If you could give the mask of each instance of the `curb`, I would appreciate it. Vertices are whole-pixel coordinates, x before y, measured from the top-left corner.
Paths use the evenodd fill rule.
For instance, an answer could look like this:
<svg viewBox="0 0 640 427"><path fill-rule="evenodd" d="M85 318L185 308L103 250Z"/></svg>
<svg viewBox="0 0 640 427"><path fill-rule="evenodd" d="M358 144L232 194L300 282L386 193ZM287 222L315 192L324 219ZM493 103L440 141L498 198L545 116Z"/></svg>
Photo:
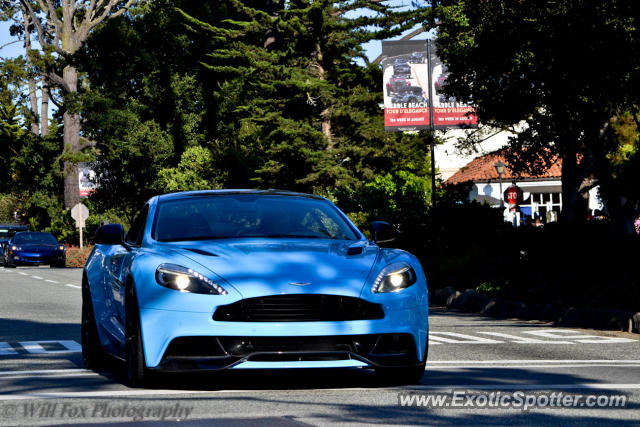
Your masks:
<svg viewBox="0 0 640 427"><path fill-rule="evenodd" d="M486 316L498 318L517 318L525 320L537 320L554 322L561 325L593 329L614 330L627 332L640 333L640 312L635 312L602 308L576 307L563 307L552 304L528 304L498 298L494 299L470 289L460 292L449 286L429 293L431 303L466 312L479 313Z"/></svg>

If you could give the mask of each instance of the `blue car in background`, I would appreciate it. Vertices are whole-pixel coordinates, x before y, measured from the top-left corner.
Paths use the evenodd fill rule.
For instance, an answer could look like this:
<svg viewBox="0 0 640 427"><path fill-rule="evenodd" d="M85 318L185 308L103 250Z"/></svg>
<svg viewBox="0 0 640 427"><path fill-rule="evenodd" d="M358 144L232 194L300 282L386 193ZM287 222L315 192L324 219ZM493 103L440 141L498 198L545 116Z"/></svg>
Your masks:
<svg viewBox="0 0 640 427"><path fill-rule="evenodd" d="M405 382L417 382L424 374L428 345L428 295L426 278L416 257L404 251L379 247L378 243L394 240L393 228L385 222L371 223L371 241L333 204L320 196L272 190L222 190L175 193L149 199L125 236L122 225L110 224L97 229L96 243L84 269L82 285L82 348L85 367L98 370L104 368L108 354L125 361L129 385L142 386L152 372L214 371L232 369L305 368L371 368L384 378Z"/></svg>
<svg viewBox="0 0 640 427"><path fill-rule="evenodd" d="M3 254L3 263L4 267L15 267L19 265L49 265L52 267L65 267L66 261L66 247L57 240L51 233L43 232L18 232L12 237L4 247Z"/></svg>
<svg viewBox="0 0 640 427"><path fill-rule="evenodd" d="M0 224L0 254L4 255L4 247L14 235L18 232L29 231L28 227L24 225L14 224Z"/></svg>

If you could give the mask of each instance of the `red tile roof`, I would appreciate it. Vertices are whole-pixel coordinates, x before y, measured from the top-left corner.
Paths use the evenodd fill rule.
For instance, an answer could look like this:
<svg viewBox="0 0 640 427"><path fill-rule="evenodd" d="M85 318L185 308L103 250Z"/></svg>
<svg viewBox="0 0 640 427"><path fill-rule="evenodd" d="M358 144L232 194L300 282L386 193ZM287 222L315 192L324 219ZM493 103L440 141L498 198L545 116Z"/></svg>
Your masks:
<svg viewBox="0 0 640 427"><path fill-rule="evenodd" d="M456 184L469 181L476 182L481 182L500 179L499 178L494 166L500 159L505 165L505 171L502 176L503 180L508 181L514 179L522 180L523 179L544 179L561 178L561 168L562 162L560 158L555 161L546 172L540 175L531 175L526 173L522 173L518 175L513 174L510 169L504 154L508 147L477 158L473 160L446 180L444 184Z"/></svg>

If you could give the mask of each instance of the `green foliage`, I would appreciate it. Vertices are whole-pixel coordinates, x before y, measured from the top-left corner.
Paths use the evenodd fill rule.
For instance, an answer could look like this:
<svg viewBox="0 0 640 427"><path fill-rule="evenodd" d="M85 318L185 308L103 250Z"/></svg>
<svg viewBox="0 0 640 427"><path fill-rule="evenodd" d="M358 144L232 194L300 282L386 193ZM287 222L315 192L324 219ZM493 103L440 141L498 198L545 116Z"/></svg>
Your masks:
<svg viewBox="0 0 640 427"><path fill-rule="evenodd" d="M211 167L213 160L211 152L206 148L198 146L194 146L187 149L182 155L181 160L177 167L164 169L159 172L159 185L166 192L170 192L196 190L216 188L220 187L219 181L214 171Z"/></svg>
<svg viewBox="0 0 640 427"><path fill-rule="evenodd" d="M425 186L429 165L425 142L420 136L384 133L383 113L378 105L382 99L382 76L379 66L355 64L363 55L361 42L396 35L425 18L427 8L409 13L373 3L295 1L286 3L277 15L266 9L264 3L234 0L205 4L162 0L143 5L138 14L109 22L94 33L83 50L75 58L75 63L86 77L82 102L85 136L98 142L99 153L94 163L99 173L100 189L92 198L98 209L115 208L129 218L150 195L169 191L218 187L236 188L259 187L307 191L331 196L341 203L350 204L375 192L366 185L391 172L400 196L422 186L419 212L423 212L431 193ZM369 18L345 18L346 11L369 7L376 13ZM265 34L274 35L274 43L265 46Z"/></svg>
<svg viewBox="0 0 640 427"><path fill-rule="evenodd" d="M14 223L14 213L17 208L17 201L15 196L11 194L0 194L0 222L5 223Z"/></svg>
<svg viewBox="0 0 640 427"><path fill-rule="evenodd" d="M610 120L638 103L640 59L639 29L636 22L640 12L639 3L620 0L601 2L593 0L540 1L536 2L446 0L438 2L430 21L438 28L438 51L450 71L445 90L456 98L476 103L481 120L496 127L513 129L513 125L523 122L527 125L511 142L510 167L517 172L525 170L536 172L546 167L559 155L563 162L563 219L572 220L580 216L579 206L585 179L594 176L603 182L603 196L612 217L626 216L619 205L620 195L607 181L611 174L606 155L617 150L617 143L606 135Z"/></svg>

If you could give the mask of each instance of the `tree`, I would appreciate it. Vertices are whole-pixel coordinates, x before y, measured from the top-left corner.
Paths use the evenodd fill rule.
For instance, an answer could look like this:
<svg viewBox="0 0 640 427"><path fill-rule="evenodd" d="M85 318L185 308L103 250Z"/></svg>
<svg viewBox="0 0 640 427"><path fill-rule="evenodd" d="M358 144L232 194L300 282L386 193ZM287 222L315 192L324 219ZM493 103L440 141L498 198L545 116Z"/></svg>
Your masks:
<svg viewBox="0 0 640 427"><path fill-rule="evenodd" d="M434 13L430 22L438 28L438 49L450 72L445 89L449 94L477 105L479 118L484 122L500 128L512 128L514 124L526 123L525 130L510 142L516 154L510 161L518 169L544 167L556 156L562 157L563 221L574 221L581 217L580 204L588 189L598 182L588 179L593 177L602 182L609 172L607 157L618 146L607 134L611 119L637 103L638 71L640 64L637 18L640 14L640 6L635 2L616 0L602 2L594 0L532 1L507 0L480 2L464 0L442 0L434 3ZM607 206L613 216L624 215L616 207L620 202L617 194L602 192Z"/></svg>
<svg viewBox="0 0 640 427"><path fill-rule="evenodd" d="M206 33L211 41L210 51L201 61L208 70L211 80L221 82L211 96L218 101L213 112L222 157L231 165L228 181L232 186L255 185L327 193L337 189L352 190L403 163L421 166L426 161L423 150L402 151L402 136L385 133L382 122L381 97L381 69L367 62L362 47L363 42L395 36L425 19L428 7L401 11L377 1L349 2L320 2L305 0L271 3L230 0L223 3L227 18L209 22L184 14L194 34ZM356 60L363 60L365 66L356 65Z"/></svg>
<svg viewBox="0 0 640 427"><path fill-rule="evenodd" d="M123 15L137 0L102 0L94 1L76 0L62 0L58 2L51 0L37 0L35 4L28 0L18 0L26 13L25 21L28 28L29 22L35 26L41 51L39 62L49 83L63 92L63 109L65 158L64 167L64 201L67 208L74 206L79 200L77 161L75 154L92 145L92 141L81 142L81 121L78 102L78 79L77 70L71 61L71 56L78 52L93 30L105 21ZM62 73L59 72L56 54L62 62Z"/></svg>

